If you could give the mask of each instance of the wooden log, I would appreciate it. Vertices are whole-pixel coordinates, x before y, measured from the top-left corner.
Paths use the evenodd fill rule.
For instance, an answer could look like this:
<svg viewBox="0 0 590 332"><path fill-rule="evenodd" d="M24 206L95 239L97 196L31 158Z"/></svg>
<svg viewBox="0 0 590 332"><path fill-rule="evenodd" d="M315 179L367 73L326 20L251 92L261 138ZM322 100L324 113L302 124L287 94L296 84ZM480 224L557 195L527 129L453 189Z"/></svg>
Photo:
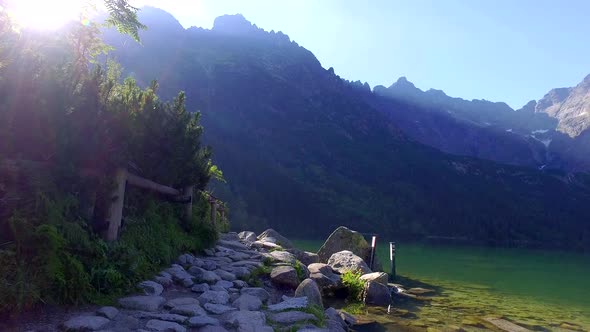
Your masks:
<svg viewBox="0 0 590 332"><path fill-rule="evenodd" d="M130 173L128 173L127 182L128 180L129 185L133 185L133 186L148 190L154 191L161 194L169 195L173 196L177 196L182 195L180 191L174 188L168 186L162 185L152 181Z"/></svg>
<svg viewBox="0 0 590 332"><path fill-rule="evenodd" d="M116 187L111 196L111 200L108 213L108 227L103 235L106 241L117 241L122 218L126 185L127 181L128 173L126 169L121 168L116 171L115 177Z"/></svg>

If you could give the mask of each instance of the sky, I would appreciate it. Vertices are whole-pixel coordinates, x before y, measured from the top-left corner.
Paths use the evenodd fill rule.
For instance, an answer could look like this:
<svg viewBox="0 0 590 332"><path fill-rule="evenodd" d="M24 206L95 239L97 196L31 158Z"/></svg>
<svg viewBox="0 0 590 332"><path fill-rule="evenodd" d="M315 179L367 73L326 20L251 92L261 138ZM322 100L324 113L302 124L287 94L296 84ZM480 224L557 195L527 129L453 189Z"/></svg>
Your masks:
<svg viewBox="0 0 590 332"><path fill-rule="evenodd" d="M360 80L371 85L390 85L401 76L405 76L422 90L432 88L444 90L448 95L469 99L484 99L492 101L504 101L514 108L521 108L528 100L539 99L552 88L574 86L590 73L590 0L367 0L136 0L135 4L159 7L173 14L185 28L196 26L210 29L219 15L241 13L251 22L266 30L283 31L300 45L312 51L325 68L333 67L338 75L349 80Z"/></svg>

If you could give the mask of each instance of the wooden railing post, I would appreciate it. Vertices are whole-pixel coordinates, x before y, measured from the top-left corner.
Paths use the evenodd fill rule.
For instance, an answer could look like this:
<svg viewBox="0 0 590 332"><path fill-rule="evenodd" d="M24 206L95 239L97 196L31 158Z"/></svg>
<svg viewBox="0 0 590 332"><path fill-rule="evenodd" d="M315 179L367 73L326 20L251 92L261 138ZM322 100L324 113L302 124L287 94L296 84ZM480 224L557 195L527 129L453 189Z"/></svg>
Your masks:
<svg viewBox="0 0 590 332"><path fill-rule="evenodd" d="M123 168L119 168L116 172L115 177L116 186L114 191L112 193L108 211L108 227L105 232L104 237L107 241L117 241L122 218L125 194L125 190L127 178L127 170Z"/></svg>
<svg viewBox="0 0 590 332"><path fill-rule="evenodd" d="M188 201L185 205L185 221L189 223L192 219L193 212L192 212L193 192L193 186L186 186L183 190L183 195L187 197L188 197Z"/></svg>

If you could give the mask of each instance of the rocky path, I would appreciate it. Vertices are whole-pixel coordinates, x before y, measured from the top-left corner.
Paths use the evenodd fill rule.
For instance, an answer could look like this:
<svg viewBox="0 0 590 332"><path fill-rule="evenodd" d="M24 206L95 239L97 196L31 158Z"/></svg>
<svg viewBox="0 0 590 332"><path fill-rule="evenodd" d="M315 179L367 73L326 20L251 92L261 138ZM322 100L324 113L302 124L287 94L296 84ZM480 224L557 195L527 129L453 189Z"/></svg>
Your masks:
<svg viewBox="0 0 590 332"><path fill-rule="evenodd" d="M284 251L281 245L287 239L277 239L269 236L261 241L252 233L241 233L241 238L234 233L223 235L214 248L206 250L204 256L181 255L175 264L162 271L152 279L139 284L140 293L119 299L117 307L101 307L94 312L78 313L67 317L55 330L78 331L109 331L116 332L139 331L206 331L210 332L237 331L243 332L290 331L346 331L354 321L351 316L331 308L324 310L320 291L315 281L311 279L299 280L310 275L305 264L300 264L300 260L315 261L312 253L298 252L298 260L292 252ZM270 278L261 278L259 272L264 270L271 271Z"/></svg>

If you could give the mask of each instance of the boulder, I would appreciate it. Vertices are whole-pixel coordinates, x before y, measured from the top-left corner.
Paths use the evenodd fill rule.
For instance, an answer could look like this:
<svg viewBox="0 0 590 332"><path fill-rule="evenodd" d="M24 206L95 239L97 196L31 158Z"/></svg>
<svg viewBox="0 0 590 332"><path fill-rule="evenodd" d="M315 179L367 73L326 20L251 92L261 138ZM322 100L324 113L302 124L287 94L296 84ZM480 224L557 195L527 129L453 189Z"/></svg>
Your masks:
<svg viewBox="0 0 590 332"><path fill-rule="evenodd" d="M388 274L383 272L375 272L371 273L365 274L360 277L360 279L366 282L372 281L380 283L384 285L388 285Z"/></svg>
<svg viewBox="0 0 590 332"><path fill-rule="evenodd" d="M206 303L204 306L205 310L206 310L211 313L216 315L220 315L230 311L237 310L236 308L221 304L211 303Z"/></svg>
<svg viewBox="0 0 590 332"><path fill-rule="evenodd" d="M166 300L160 296L133 296L119 299L119 305L126 309L139 310L151 312L154 312L159 310Z"/></svg>
<svg viewBox="0 0 590 332"><path fill-rule="evenodd" d="M197 284L192 287L191 290L194 292L201 293L206 291L210 289L210 288L209 284L205 283L200 283L202 284Z"/></svg>
<svg viewBox="0 0 590 332"><path fill-rule="evenodd" d="M234 250L248 250L248 247L240 242L239 243L239 239L232 241L220 240L219 239L218 244L226 248L228 248Z"/></svg>
<svg viewBox="0 0 590 332"><path fill-rule="evenodd" d="M291 242L286 238L273 229L267 229L256 238L262 242L270 242L281 246L284 248L293 248L293 246Z"/></svg>
<svg viewBox="0 0 590 332"><path fill-rule="evenodd" d="M233 287L233 282L225 280L220 280L213 286L217 286L220 287L224 289L228 289Z"/></svg>
<svg viewBox="0 0 590 332"><path fill-rule="evenodd" d="M253 311L261 310L260 309L262 306L262 302L258 297L251 295L247 294L242 294L231 304L236 308L240 310Z"/></svg>
<svg viewBox="0 0 590 332"><path fill-rule="evenodd" d="M146 325L145 329L149 331L168 332L186 332L186 328L177 323L152 319L147 322Z"/></svg>
<svg viewBox="0 0 590 332"><path fill-rule="evenodd" d="M362 258L356 255L352 251L345 250L333 254L328 260L327 264L331 266L334 270L340 273L343 273L347 271L361 271L364 275L372 272Z"/></svg>
<svg viewBox="0 0 590 332"><path fill-rule="evenodd" d="M250 231L243 231L238 234L238 237L243 241L249 242L253 242L257 240L257 237L255 233Z"/></svg>
<svg viewBox="0 0 590 332"><path fill-rule="evenodd" d="M371 281L366 284L365 291L365 303L374 305L383 306L388 306L391 302L391 293L388 287L378 282Z"/></svg>
<svg viewBox="0 0 590 332"><path fill-rule="evenodd" d="M193 267L189 268L189 273L193 275L199 282L210 283L208 284L213 284L222 279L221 278L221 277L215 273L215 272L203 269L196 266L191 266Z"/></svg>
<svg viewBox="0 0 590 332"><path fill-rule="evenodd" d="M200 328L206 326L218 326L221 324L219 320L218 319L207 316L194 316L196 317L191 317L188 321L188 325L191 327Z"/></svg>
<svg viewBox="0 0 590 332"><path fill-rule="evenodd" d="M229 300L229 295L227 291L216 291L210 290L205 292L199 296L199 302L202 304L210 303L219 304L227 304Z"/></svg>
<svg viewBox="0 0 590 332"><path fill-rule="evenodd" d="M243 332L257 332L261 330L260 328L266 325L266 316L263 312L253 311L233 311L222 315L221 319L226 327L233 328L238 331Z"/></svg>
<svg viewBox="0 0 590 332"><path fill-rule="evenodd" d="M231 281L233 281L237 279L236 275L230 272L224 270L218 269L214 271L222 280Z"/></svg>
<svg viewBox="0 0 590 332"><path fill-rule="evenodd" d="M104 306L106 307L102 307L96 311L96 313L99 317L100 316L107 318L111 320L115 318L119 314L119 310L117 308L110 306Z"/></svg>
<svg viewBox="0 0 590 332"><path fill-rule="evenodd" d="M307 297L309 304L317 305L323 308L322 296L318 286L314 280L308 278L302 281L297 288L294 295L296 297Z"/></svg>
<svg viewBox="0 0 590 332"><path fill-rule="evenodd" d="M160 296L163 291L163 286L160 284L154 281L144 281L140 283L139 282L138 286L141 290L142 289L145 294L146 295Z"/></svg>
<svg viewBox="0 0 590 332"><path fill-rule="evenodd" d="M233 283L235 288L236 288L240 289L248 286L248 285L245 281L241 280L234 280Z"/></svg>
<svg viewBox="0 0 590 332"><path fill-rule="evenodd" d="M281 286L292 288L296 288L299 283L298 276L296 270L291 266L278 266L273 268L270 274L271 281L275 284Z"/></svg>
<svg viewBox="0 0 590 332"><path fill-rule="evenodd" d="M307 297L296 297L290 298L292 297L283 296L283 301L279 303L268 306L268 310L274 312L295 309L299 309L306 308L309 303Z"/></svg>
<svg viewBox="0 0 590 332"><path fill-rule="evenodd" d="M270 295L265 289L257 287L245 287L241 289L240 293L243 294L247 294L255 296L259 298L260 298L263 303L267 301L270 297Z"/></svg>
<svg viewBox="0 0 590 332"><path fill-rule="evenodd" d="M318 251L319 261L326 264L330 257L335 253L345 250L351 251L356 255L367 261L370 259L370 246L363 236L363 235L355 231L349 229L343 226L340 226L331 234Z"/></svg>
<svg viewBox="0 0 590 332"><path fill-rule="evenodd" d="M70 319L63 323L64 330L69 331L96 331L101 329L111 321L105 317L95 316L78 316Z"/></svg>
<svg viewBox="0 0 590 332"><path fill-rule="evenodd" d="M348 329L348 325L342 318L339 311L331 307L327 309L324 312L327 319L337 323L337 325L339 325L341 329L346 330ZM333 326L331 330L338 330L334 327Z"/></svg>

